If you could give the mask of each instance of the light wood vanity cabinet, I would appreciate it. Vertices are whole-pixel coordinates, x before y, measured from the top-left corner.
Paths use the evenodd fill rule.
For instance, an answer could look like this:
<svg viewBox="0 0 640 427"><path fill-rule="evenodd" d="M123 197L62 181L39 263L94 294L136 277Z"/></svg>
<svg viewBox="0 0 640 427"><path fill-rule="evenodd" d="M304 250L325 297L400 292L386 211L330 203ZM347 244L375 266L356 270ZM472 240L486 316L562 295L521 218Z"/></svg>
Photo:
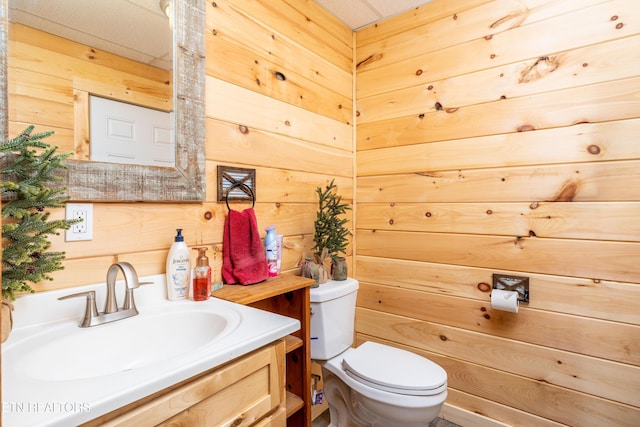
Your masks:
<svg viewBox="0 0 640 427"><path fill-rule="evenodd" d="M115 411L91 421L82 426L116 426L120 427L161 426L209 427L216 426L242 427L246 426L267 427L284 427L286 423L285 388L285 340L281 339L224 365Z"/></svg>
<svg viewBox="0 0 640 427"><path fill-rule="evenodd" d="M287 427L311 427L311 371L310 348L310 298L309 287L314 284L314 280L292 275L283 275L252 286L224 285L222 289L214 292L212 296L250 306L300 320L301 328L285 338L286 344L286 391Z"/></svg>

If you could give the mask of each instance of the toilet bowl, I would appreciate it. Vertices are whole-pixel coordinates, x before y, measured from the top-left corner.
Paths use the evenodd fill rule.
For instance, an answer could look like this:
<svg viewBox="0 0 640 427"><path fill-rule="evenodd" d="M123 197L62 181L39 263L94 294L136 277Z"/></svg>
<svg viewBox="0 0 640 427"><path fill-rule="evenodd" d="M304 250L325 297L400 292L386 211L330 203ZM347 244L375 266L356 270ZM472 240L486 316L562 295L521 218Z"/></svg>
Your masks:
<svg viewBox="0 0 640 427"><path fill-rule="evenodd" d="M368 341L355 348L350 347L353 341L355 306L358 284L356 280L350 278L345 281L331 281L311 289L311 358L322 365L324 392L330 411L331 427L359 426L400 427L426 426L438 415L447 395L447 375L444 369L430 360L411 352L386 345Z"/></svg>

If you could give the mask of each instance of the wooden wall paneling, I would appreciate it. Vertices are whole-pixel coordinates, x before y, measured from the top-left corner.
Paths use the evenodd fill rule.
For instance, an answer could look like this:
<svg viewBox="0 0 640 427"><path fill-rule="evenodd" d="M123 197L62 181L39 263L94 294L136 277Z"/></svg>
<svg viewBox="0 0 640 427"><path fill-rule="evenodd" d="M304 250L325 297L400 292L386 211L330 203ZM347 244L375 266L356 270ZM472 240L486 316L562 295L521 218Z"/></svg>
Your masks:
<svg viewBox="0 0 640 427"><path fill-rule="evenodd" d="M101 226L95 228L93 241L66 243L62 234L52 237L52 250L65 250L68 259L81 258L126 252L133 250L168 250L173 240L176 228L182 228L187 246L195 246L205 244L218 244L222 242L223 228L227 210L225 203L213 203L180 205L176 204L149 204L142 214L136 204L94 204L94 221ZM266 203L258 202L254 208L262 237L265 233L264 228L272 223L276 223L278 231L287 235L304 234L313 234L313 222L317 208L314 203L283 203L279 206L275 203ZM230 203L230 207L237 210L245 209L251 205ZM64 210L59 208L52 217L64 217ZM106 253L104 247L112 248ZM131 247L133 241L137 246Z"/></svg>
<svg viewBox="0 0 640 427"><path fill-rule="evenodd" d="M640 113L640 104L636 88L640 87L640 79L636 77L628 79L602 83L584 87L572 88L520 98L502 100L460 108L443 105L426 106L424 112L404 117L363 124L358 127L357 144L358 150L362 150L418 143L505 133L530 131L555 127L569 126L577 123L598 122L637 118Z"/></svg>
<svg viewBox="0 0 640 427"><path fill-rule="evenodd" d="M527 0L516 3L509 0L497 0L492 2L478 5L467 10L461 10L407 31L362 45L358 44L356 59L359 71L368 70L396 63L405 59L483 38L489 40L495 35L516 27L521 27L556 16L561 15L602 2L602 0L588 0L578 3L567 0ZM415 39L420 39L424 43L416 44Z"/></svg>
<svg viewBox="0 0 640 427"><path fill-rule="evenodd" d="M88 58L81 58L65 55L54 50L28 44L24 42L13 40L13 32L10 31L9 51L11 56L11 69L24 70L55 77L71 80L75 78L93 80L97 82L108 83L121 86L124 81L130 85L130 90L137 91L143 91L148 87L166 88L165 93L170 95L170 72L156 69L155 71L150 70L150 76L141 77L127 70L122 70L111 68L109 63L103 64L96 64ZM57 38L46 33L40 32L42 38L53 45L57 42ZM136 65L135 61L128 61L132 69L135 73ZM124 63L126 59L122 58L117 62ZM42 63L46 63L47 67L42 67ZM84 46L77 44L80 48Z"/></svg>
<svg viewBox="0 0 640 427"><path fill-rule="evenodd" d="M492 309L489 301L477 301L454 297L367 283L361 283L358 295L358 307L412 318L450 326L552 348L606 359L632 365L640 365L640 356L634 355L632 349L640 345L639 341L633 339L640 331L639 326L550 312L528 308L521 304L519 313L511 313Z"/></svg>
<svg viewBox="0 0 640 427"><path fill-rule="evenodd" d="M381 175L414 172L449 170L460 170L493 167L508 167L529 165L594 162L614 160L640 159L640 147L630 142L640 137L640 119L635 119L597 123L584 123L576 125L525 132L517 132L432 142L359 151L357 159L358 176Z"/></svg>
<svg viewBox="0 0 640 427"><path fill-rule="evenodd" d="M281 169L250 163L249 166L256 168L256 182L260 185L256 190L256 203L303 203L312 204L315 212L317 201L316 187L328 184L331 179L327 179L325 175L317 173ZM349 177L335 176L335 182L341 195L346 202L353 202L353 185ZM238 164L224 161L226 166L246 166L246 164ZM215 183L215 178L212 173L209 177L209 182ZM213 188L211 201L215 199L215 188ZM212 162L214 167L210 170L215 170L216 162ZM224 202L220 202L221 206L225 206Z"/></svg>
<svg viewBox="0 0 640 427"><path fill-rule="evenodd" d="M566 427L566 424L560 423L505 405L475 396L449 387L447 400L441 412L441 417L448 420L454 420L461 425L483 426L492 427L496 426L501 427L507 427L515 425L519 425L543 427Z"/></svg>
<svg viewBox="0 0 640 427"><path fill-rule="evenodd" d="M206 116L249 127L253 127L271 132L337 148L352 150L352 127L321 115L313 113L272 98L238 87L207 75L206 94ZM224 103L215 101L225 99Z"/></svg>
<svg viewBox="0 0 640 427"><path fill-rule="evenodd" d="M213 119L206 119L207 146L206 150L210 158L224 159L225 164L230 163L257 165L281 169L285 171L303 171L318 174L347 177L353 177L353 153L342 148L332 147L322 144L311 144L301 139L267 131L244 124L239 124ZM287 174L276 179L282 184L289 183L289 187L308 180L301 178L299 183ZM348 190L352 193L353 183L342 179L339 185L341 194ZM291 189L283 190L286 194L290 194Z"/></svg>
<svg viewBox="0 0 640 427"><path fill-rule="evenodd" d="M357 199L364 203L381 202L412 202L416 203L437 202L524 202L537 203L553 201L558 202L583 202L600 201L619 202L640 200L640 178L636 173L639 161L635 160L625 161L504 168L433 172L418 172L409 174L362 177L357 179Z"/></svg>
<svg viewBox="0 0 640 427"><path fill-rule="evenodd" d="M65 39L61 37L55 36L27 26L10 23L11 39L22 43L50 51L68 57L74 58L79 60L135 75L145 79L150 79L160 83L168 83L169 75L167 71L158 68L134 61ZM41 72L47 72L45 68ZM55 64L47 64L50 66Z"/></svg>
<svg viewBox="0 0 640 427"><path fill-rule="evenodd" d="M48 138L48 142L53 145L57 145L60 149L60 152L70 152L74 150L74 147L70 145L74 139L74 133L73 129L59 128L47 126L46 130L53 130L55 133ZM9 135L16 135L20 133L29 126L32 122L9 121ZM45 129L36 128L36 131L44 131Z"/></svg>
<svg viewBox="0 0 640 427"><path fill-rule="evenodd" d="M279 35L267 25L253 18L246 12L230 5L226 2L216 2L216 8L208 8L207 19L207 40L219 39L242 47L259 58L264 58L273 63L286 65L291 72L329 89L343 96L352 97L353 93L353 79L351 73L351 68L345 69L338 67L327 58L323 58L316 53L305 49L301 49L296 37L291 38ZM219 69L218 61L223 58L215 55L216 61L208 61L207 66L211 69Z"/></svg>
<svg viewBox="0 0 640 427"><path fill-rule="evenodd" d="M9 120L29 123L37 126L36 131L42 131L49 130L51 127L56 128L73 129L73 120L74 114L73 105L56 103L52 101L40 100L26 96L14 95L9 93ZM73 140L69 143L65 144L66 147L73 147ZM9 137L15 137L14 134ZM12 74L10 69L9 75Z"/></svg>
<svg viewBox="0 0 640 427"><path fill-rule="evenodd" d="M211 35L211 41L207 44L208 56L221 56L225 62L208 62L207 74L225 81L269 96L313 112L319 113L344 123L351 124L353 117L353 112L351 98L331 91L327 88L292 71L287 63L276 63L267 58L256 56L246 49L232 44Z"/></svg>
<svg viewBox="0 0 640 427"><path fill-rule="evenodd" d="M484 203L393 203L369 203L359 206L357 212L358 228L365 229L426 232L440 232L470 234L485 234L509 236L522 236L603 240L614 240L640 242L640 224L636 217L640 211L640 202L619 202L615 203L599 202Z"/></svg>
<svg viewBox="0 0 640 427"><path fill-rule="evenodd" d="M424 356L444 367L448 374L449 386L454 389L463 390L476 395L484 395L489 400L513 407L523 411L530 412L566 425L578 425L584 427L596 427L607 425L634 427L640 414L636 408L553 385L500 371L490 367L462 362L462 361L401 344L358 334L357 343L369 340L385 343L411 351ZM522 419L514 420L514 425L521 425Z"/></svg>
<svg viewBox="0 0 640 427"><path fill-rule="evenodd" d="M520 61L476 72L431 81L427 84L421 84L358 99L358 123L364 123L424 112L425 106L433 106L438 101L443 107L456 108L503 99L509 99L562 89L577 87L636 76L640 70L640 54L635 48L640 42L640 36L634 36L562 52L548 52L543 56L537 56ZM625 57L626 61L615 61L621 57ZM473 91L466 90L473 86Z"/></svg>
<svg viewBox="0 0 640 427"><path fill-rule="evenodd" d="M377 41L389 39L399 33L408 32L446 17L452 17L459 14L468 9L473 8L486 3L491 3L492 0L460 0L455 2L448 2L434 1L426 3L402 14L393 19L388 19L366 27L361 29L356 32L356 47L359 49L364 46Z"/></svg>
<svg viewBox="0 0 640 427"><path fill-rule="evenodd" d="M420 84L426 84L449 77L470 73L532 58L546 56L555 52L561 52L638 34L640 30L640 22L637 18L638 11L633 7L633 0L613 0L582 9L582 3L568 2L578 9L574 12L561 15L528 25L513 28L487 38L483 37L434 52L428 52L418 55L414 54L408 59L370 70L362 70L357 73L357 99ZM484 23L477 23L486 29L489 37L492 23L488 18ZM538 37L542 33L555 35L553 37ZM419 49L422 44L415 44L413 49Z"/></svg>
<svg viewBox="0 0 640 427"><path fill-rule="evenodd" d="M384 285L470 299L486 302L490 300L492 274L500 274L526 276L530 278L531 288L531 297L529 303L521 305L524 307L631 324L640 326L640 311L637 306L640 299L640 287L636 284L610 281L547 275L527 272L489 268L482 268L398 259L371 257L359 255L356 259L359 280ZM402 275L397 274L401 270Z"/></svg>
<svg viewBox="0 0 640 427"><path fill-rule="evenodd" d="M357 315L358 329L360 333L418 348L445 356L515 374L539 381L606 398L618 402L636 406L640 405L640 386L636 380L640 374L640 367L599 359L574 353L478 333L455 327L360 308Z"/></svg>
<svg viewBox="0 0 640 427"><path fill-rule="evenodd" d="M346 45L349 50L352 50L354 46L354 35L353 31L337 18L324 8L314 1L283 0L288 6L297 11L300 16L295 17L300 21L312 21L312 23L306 23L300 26L308 32L308 36L317 39L319 44L328 44L327 40L336 40L335 44L342 45ZM347 57L351 62L353 59L353 52L348 52ZM344 48L340 47L335 50L341 50ZM352 69L348 67L348 72Z"/></svg>
<svg viewBox="0 0 640 427"><path fill-rule="evenodd" d="M36 125L36 130L53 130L57 133L50 139L50 143L58 145L61 152L79 150L75 158L87 159L86 131L80 126L74 134L74 125L83 114L87 114L86 103L80 102L74 89L90 91L99 95L165 110L172 107L171 97L170 72L151 67L109 54L18 24L11 24L9 50L11 58L8 75L9 83L9 111L10 131L16 134L31 124Z"/></svg>
<svg viewBox="0 0 640 427"><path fill-rule="evenodd" d="M526 0L517 4L498 0L473 4L436 1L424 6L438 10L456 7L460 10L417 23L421 7L356 33L357 70L356 241L355 264L361 285L356 320L357 341L378 340L416 351L443 365L450 375L450 394L442 414L463 425L633 425L638 418L640 403L628 394L637 394L640 361L628 353L639 335L638 298L640 275L636 260L640 241L635 219L640 211L635 164L640 157L635 142L640 114L636 92L640 61L619 58L637 58L639 12L629 0L575 2ZM514 314L490 309L491 273L529 275L531 301Z"/></svg>
<svg viewBox="0 0 640 427"><path fill-rule="evenodd" d="M275 0L268 2L255 2L250 5L241 0L222 0L231 6L249 15L254 19L265 24L278 33L295 41L308 50L333 63L345 71L350 72L352 67L352 60L353 52L348 30L346 26L338 24L338 20L313 2L307 2L303 5L298 2L282 0Z"/></svg>
<svg viewBox="0 0 640 427"><path fill-rule="evenodd" d="M73 88L69 83L69 79L62 77L49 75L34 69L22 69L13 67L13 61L8 76L9 93L16 95L45 100L67 105L73 104Z"/></svg>
<svg viewBox="0 0 640 427"><path fill-rule="evenodd" d="M363 255L489 268L530 272L604 280L628 282L640 282L640 273L638 269L637 256L640 250L640 242L599 241L593 240L575 241L563 239L540 238L523 236L460 235L447 233L428 233L358 230L355 236L358 243L358 254Z"/></svg>

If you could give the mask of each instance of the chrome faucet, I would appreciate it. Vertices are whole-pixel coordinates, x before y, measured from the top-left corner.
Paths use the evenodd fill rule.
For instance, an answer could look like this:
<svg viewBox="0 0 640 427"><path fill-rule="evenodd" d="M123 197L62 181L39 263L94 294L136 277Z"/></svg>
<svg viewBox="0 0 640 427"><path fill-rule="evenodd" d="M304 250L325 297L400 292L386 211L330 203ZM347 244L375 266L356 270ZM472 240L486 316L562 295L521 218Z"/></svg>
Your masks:
<svg viewBox="0 0 640 427"><path fill-rule="evenodd" d="M125 283L125 298L122 310L134 310L134 315L138 314L133 295L133 290L139 287L139 282L137 274L135 270L131 264L127 262L120 262L111 265L107 273L107 278L106 282L107 290L105 305L104 310L104 314L114 313L119 311L116 298L115 291L116 278L119 270L123 272Z"/></svg>
<svg viewBox="0 0 640 427"><path fill-rule="evenodd" d="M79 327L89 327L111 322L134 316L138 314L134 299L133 291L141 285L149 282L140 283L136 271L130 263L126 262L118 262L110 266L108 270L106 284L107 288L104 312L98 313L96 306L95 290L71 294L57 299L61 300L77 297L87 296L84 316L79 323ZM118 308L115 292L116 279L119 271L123 272L125 284L125 300L122 308Z"/></svg>

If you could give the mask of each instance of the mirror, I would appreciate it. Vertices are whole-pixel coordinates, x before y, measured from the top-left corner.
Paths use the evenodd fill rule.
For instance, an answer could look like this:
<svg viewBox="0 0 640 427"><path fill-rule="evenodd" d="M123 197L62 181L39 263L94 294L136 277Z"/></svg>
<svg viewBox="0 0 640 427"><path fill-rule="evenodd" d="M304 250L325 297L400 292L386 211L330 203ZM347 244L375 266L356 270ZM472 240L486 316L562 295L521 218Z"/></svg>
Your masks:
<svg viewBox="0 0 640 427"><path fill-rule="evenodd" d="M197 202L205 200L205 126L204 122L205 54L204 38L205 18L204 0L183 0L174 2L173 28L174 52L173 60L176 158L174 167L165 167L107 163L82 160L68 160L69 167L66 172L65 181L71 200L104 202L167 201ZM0 136L8 138L8 85L7 78L8 44L8 0L0 0L0 111Z"/></svg>

